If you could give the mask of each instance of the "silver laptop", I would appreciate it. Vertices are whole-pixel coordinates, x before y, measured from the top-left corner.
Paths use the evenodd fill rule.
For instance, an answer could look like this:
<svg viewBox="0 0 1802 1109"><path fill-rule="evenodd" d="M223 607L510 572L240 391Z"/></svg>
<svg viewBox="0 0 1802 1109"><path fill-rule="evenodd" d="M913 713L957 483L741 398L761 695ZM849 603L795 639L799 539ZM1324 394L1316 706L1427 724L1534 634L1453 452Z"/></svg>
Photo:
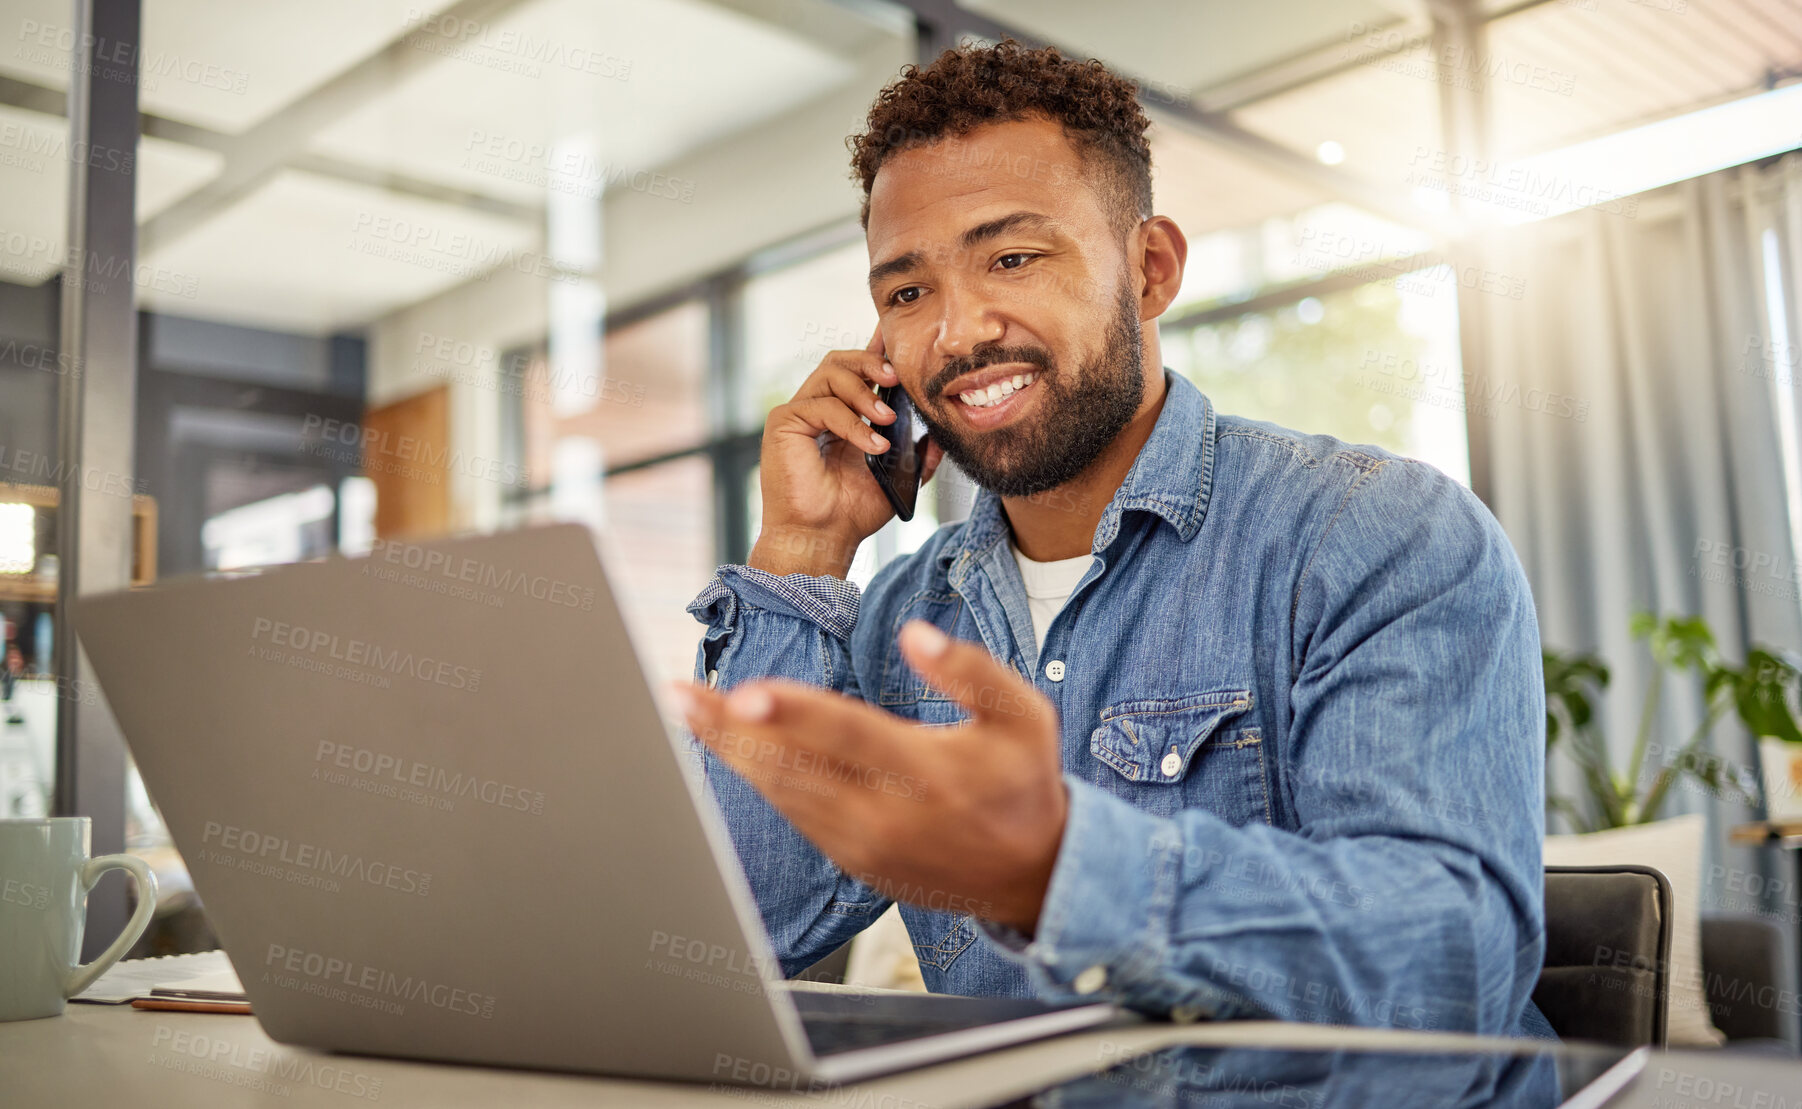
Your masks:
<svg viewBox="0 0 1802 1109"><path fill-rule="evenodd" d="M631 642L589 531L568 525L416 545L385 543L368 557L299 565L232 580L196 580L82 600L76 626L146 783L266 1032L278 1042L365 1054L757 1085L846 1081L1125 1018L1111 1005L832 992L785 987L721 816L690 775Z"/></svg>

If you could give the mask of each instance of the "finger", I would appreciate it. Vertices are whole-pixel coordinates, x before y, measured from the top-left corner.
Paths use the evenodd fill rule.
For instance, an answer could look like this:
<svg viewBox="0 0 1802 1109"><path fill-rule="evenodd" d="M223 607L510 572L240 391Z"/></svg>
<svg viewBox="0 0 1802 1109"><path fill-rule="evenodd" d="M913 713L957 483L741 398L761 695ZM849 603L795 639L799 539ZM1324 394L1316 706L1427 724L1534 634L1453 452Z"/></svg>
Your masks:
<svg viewBox="0 0 1802 1109"><path fill-rule="evenodd" d="M952 638L925 620L910 620L903 627L898 641L907 663L933 686L969 710L973 720L1016 730L1029 721L1037 721L1049 711L1049 702L1037 689L992 655L982 645Z"/></svg>
<svg viewBox="0 0 1802 1109"><path fill-rule="evenodd" d="M880 355L865 351L835 350L828 353L796 392L795 399L812 396L827 395L832 391L827 379L831 371L843 371L863 380L866 392L870 385L882 386L899 384L892 366Z"/></svg>
<svg viewBox="0 0 1802 1109"><path fill-rule="evenodd" d="M788 760L773 736L756 734L761 730L747 727L726 708L727 695L697 684L672 683L671 691L692 734L736 773L762 791L777 780L769 771Z"/></svg>
<svg viewBox="0 0 1802 1109"><path fill-rule="evenodd" d="M889 441L863 422L853 410L837 397L818 397L791 403L787 408L790 418L799 422L811 437L823 431L828 432L869 453L882 454L888 450Z"/></svg>
<svg viewBox="0 0 1802 1109"><path fill-rule="evenodd" d="M822 368L821 374L823 382L829 389L829 394L843 401L861 415L878 424L889 424L895 419L895 413L891 407L879 399L871 389L866 379L841 367Z"/></svg>
<svg viewBox="0 0 1802 1109"><path fill-rule="evenodd" d="M804 789L806 779L843 788L862 787L895 794L898 788L910 791L921 785L909 724L860 700L797 682L764 678L739 687L726 695L694 685L684 687L689 703L684 714L699 739L774 802L779 791L798 788L816 798L833 796L831 791Z"/></svg>

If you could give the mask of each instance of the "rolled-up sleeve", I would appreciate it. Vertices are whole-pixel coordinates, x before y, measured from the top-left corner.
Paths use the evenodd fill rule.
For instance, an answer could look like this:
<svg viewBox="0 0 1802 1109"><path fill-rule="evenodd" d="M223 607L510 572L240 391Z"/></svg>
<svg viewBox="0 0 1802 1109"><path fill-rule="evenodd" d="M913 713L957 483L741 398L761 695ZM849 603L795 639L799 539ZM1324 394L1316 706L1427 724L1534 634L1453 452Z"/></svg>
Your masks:
<svg viewBox="0 0 1802 1109"><path fill-rule="evenodd" d="M756 678L781 677L860 697L847 643L858 618L860 595L856 586L836 578L801 574L777 575L744 565L725 565L686 609L708 627L697 650L695 679L724 690ZM792 975L812 965L871 923L889 904L865 884L846 876L750 785L693 736L684 734L691 768L719 808L785 973Z"/></svg>
<svg viewBox="0 0 1802 1109"><path fill-rule="evenodd" d="M1103 789L1066 776L1071 804L1060 852L1032 940L989 924L988 942L1026 968L1042 992L1101 994L1149 1011L1476 1032L1550 1034L1528 1000L1542 960L1543 696L1536 617L1525 577L1500 526L1473 495L1423 464L1388 460L1350 483L1294 587L1288 735L1276 773L1299 827L1234 826L1205 810L1186 810L1169 818L1147 813Z"/></svg>

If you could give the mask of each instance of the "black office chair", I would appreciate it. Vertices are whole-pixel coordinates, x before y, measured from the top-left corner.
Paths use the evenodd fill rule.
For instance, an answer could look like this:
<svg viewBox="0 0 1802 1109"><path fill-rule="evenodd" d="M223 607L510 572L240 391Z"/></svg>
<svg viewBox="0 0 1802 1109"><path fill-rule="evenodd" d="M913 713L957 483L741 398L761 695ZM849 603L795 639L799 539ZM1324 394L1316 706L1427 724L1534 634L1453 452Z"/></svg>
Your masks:
<svg viewBox="0 0 1802 1109"><path fill-rule="evenodd" d="M1560 1037L1629 1047L1666 1045L1669 1003L1668 967L1672 932L1671 886L1663 874L1648 866L1619 866L1545 868L1546 960L1532 999Z"/></svg>

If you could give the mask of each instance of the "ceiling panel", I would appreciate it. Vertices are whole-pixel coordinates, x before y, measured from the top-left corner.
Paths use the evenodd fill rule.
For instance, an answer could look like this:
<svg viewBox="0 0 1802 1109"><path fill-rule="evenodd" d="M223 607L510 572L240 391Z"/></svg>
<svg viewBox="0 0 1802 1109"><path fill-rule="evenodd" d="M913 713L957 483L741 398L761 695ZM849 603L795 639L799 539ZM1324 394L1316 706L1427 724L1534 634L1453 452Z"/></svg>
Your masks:
<svg viewBox="0 0 1802 1109"><path fill-rule="evenodd" d="M1190 241L1210 231L1249 226L1272 216L1288 215L1322 201L1322 195L1176 127L1155 122L1148 135L1152 148L1154 179L1154 211L1172 217Z"/></svg>
<svg viewBox="0 0 1802 1109"><path fill-rule="evenodd" d="M1231 117L1242 126L1310 156L1327 140L1340 144L1344 151L1343 171L1405 191L1407 180L1423 162L1423 152L1438 146L1438 88L1429 52L1421 48L1388 56L1378 63L1359 66L1233 112Z"/></svg>
<svg viewBox="0 0 1802 1109"><path fill-rule="evenodd" d="M1135 77L1177 90L1192 91L1222 82L1286 58L1360 37L1363 28L1390 24L1419 7L1411 0L1210 0L1110 0L963 0L962 6L1064 48L1100 58Z"/></svg>
<svg viewBox="0 0 1802 1109"><path fill-rule="evenodd" d="M143 45L139 55L142 109L155 114L232 133L245 129L383 46L411 27L420 27L453 0L256 0L252 3L222 3L218 0L144 0ZM0 71L58 89L67 88L71 33L70 0L6 0L7 15L0 18Z"/></svg>
<svg viewBox="0 0 1802 1109"><path fill-rule="evenodd" d="M66 243L67 187L70 165L67 122L64 118L0 106L0 280L33 285L50 277L59 269ZM146 137L135 152L118 153L95 149L85 154L99 170L129 160L136 165L136 201L141 217L157 213L216 174L220 159L215 153Z"/></svg>
<svg viewBox="0 0 1802 1109"><path fill-rule="evenodd" d="M483 41L525 45L460 49L315 136L313 151L522 201L542 200L552 171L572 169L558 184L588 196L624 173L653 168L684 152L786 111L847 81L856 73L853 63L766 22L696 0L644 0L631 4L598 4L590 0L537 0L496 23ZM563 160L552 153L559 138L592 135L597 153ZM548 56L538 44L555 44Z"/></svg>
<svg viewBox="0 0 1802 1109"><path fill-rule="evenodd" d="M1501 160L1538 153L1758 91L1765 86L1767 73L1802 70L1802 6L1791 0L1692 0L1684 4L1639 4L1602 0L1592 5L1547 3L1492 23L1488 31L1491 54L1498 58L1540 61L1567 77L1570 91L1562 97L1549 97L1526 82L1502 79L1490 82L1495 154Z"/></svg>
<svg viewBox="0 0 1802 1109"><path fill-rule="evenodd" d="M515 222L440 203L404 198L381 189L351 184L289 170L168 247L149 251L144 260L153 273L176 276L159 284L184 292L151 287L141 294L142 303L153 310L311 334L360 327L400 307L416 303L509 265L542 271L538 233Z"/></svg>

